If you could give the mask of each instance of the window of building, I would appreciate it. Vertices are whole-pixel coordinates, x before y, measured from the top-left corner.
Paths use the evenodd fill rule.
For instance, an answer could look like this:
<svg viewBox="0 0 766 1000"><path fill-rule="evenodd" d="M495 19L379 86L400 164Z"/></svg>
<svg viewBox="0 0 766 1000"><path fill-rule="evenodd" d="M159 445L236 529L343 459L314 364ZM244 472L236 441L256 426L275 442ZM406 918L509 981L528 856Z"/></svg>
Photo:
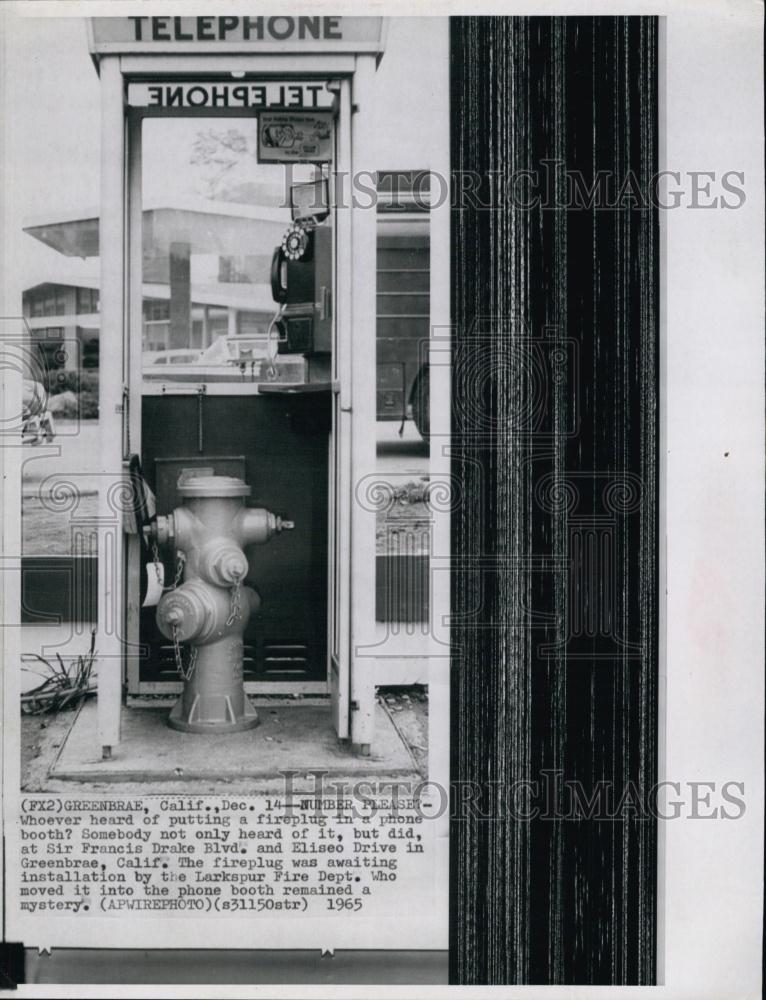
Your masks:
<svg viewBox="0 0 766 1000"><path fill-rule="evenodd" d="M37 291L30 296L30 315L34 318L49 316L58 316L66 314L66 303L64 289L58 286L54 286L42 291Z"/></svg>
<svg viewBox="0 0 766 1000"><path fill-rule="evenodd" d="M76 310L79 315L98 313L99 309L99 293L97 289L83 288L78 288L76 296Z"/></svg>
<svg viewBox="0 0 766 1000"><path fill-rule="evenodd" d="M64 339L64 327L47 327L33 331L33 339L37 347L42 363L48 372L63 369L66 365L68 359Z"/></svg>
<svg viewBox="0 0 766 1000"><path fill-rule="evenodd" d="M80 337L82 369L98 369L99 365L99 339L98 335L94 335L89 331L83 331Z"/></svg>
<svg viewBox="0 0 766 1000"><path fill-rule="evenodd" d="M145 298L143 305L144 320L148 322L157 321L167 321L169 318L169 301L160 299Z"/></svg>

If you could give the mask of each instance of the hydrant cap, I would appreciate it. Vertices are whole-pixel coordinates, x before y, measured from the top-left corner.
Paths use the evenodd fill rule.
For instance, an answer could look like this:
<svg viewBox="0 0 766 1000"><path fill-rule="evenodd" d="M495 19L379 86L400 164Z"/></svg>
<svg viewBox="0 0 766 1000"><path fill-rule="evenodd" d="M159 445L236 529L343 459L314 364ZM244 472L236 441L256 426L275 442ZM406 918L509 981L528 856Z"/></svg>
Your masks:
<svg viewBox="0 0 766 1000"><path fill-rule="evenodd" d="M178 495L183 498L224 498L249 497L252 489L242 480L236 477L224 476L194 476L185 480L178 488Z"/></svg>

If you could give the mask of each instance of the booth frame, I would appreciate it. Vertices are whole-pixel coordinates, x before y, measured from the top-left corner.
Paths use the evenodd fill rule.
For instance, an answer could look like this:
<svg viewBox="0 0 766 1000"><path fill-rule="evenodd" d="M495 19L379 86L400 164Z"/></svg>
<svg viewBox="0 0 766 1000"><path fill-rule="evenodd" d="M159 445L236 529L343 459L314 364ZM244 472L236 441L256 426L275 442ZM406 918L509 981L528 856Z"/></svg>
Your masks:
<svg viewBox="0 0 766 1000"><path fill-rule="evenodd" d="M376 684L428 683L433 665L448 671L448 572L449 534L449 513L434 517L429 624L421 636L410 636L405 656L397 642L387 645L386 625L375 621L375 513L354 500L354 484L375 471L375 415L376 211L353 205L336 212L335 334L328 532L331 575L329 596L327 682L255 682L247 685L249 693L330 694L335 733L367 753L373 740ZM140 79L229 77L246 71L250 78L323 79L337 86L338 105L335 171L351 179L355 170L374 170L374 81L379 52L321 54L300 52L255 54L230 51L213 54L148 54L102 53L98 59L101 93L101 354L100 407L101 471L121 483L128 449L140 452L142 379L140 346L141 282L140 122L147 114L129 112L126 104L127 84ZM98 738L105 757L119 744L124 680L133 696L159 693L156 685L138 681L138 616L137 588L129 584L139 570L140 549L135 536L123 545L123 514L106 489L99 498L98 663ZM449 270L448 215L446 210L432 216L431 325L438 330L432 367L431 424L449 433ZM431 447L431 477L449 476L448 447ZM238 393L240 387L207 385L207 392ZM164 683L161 690L170 695L182 685ZM105 361L121 357L122 365Z"/></svg>

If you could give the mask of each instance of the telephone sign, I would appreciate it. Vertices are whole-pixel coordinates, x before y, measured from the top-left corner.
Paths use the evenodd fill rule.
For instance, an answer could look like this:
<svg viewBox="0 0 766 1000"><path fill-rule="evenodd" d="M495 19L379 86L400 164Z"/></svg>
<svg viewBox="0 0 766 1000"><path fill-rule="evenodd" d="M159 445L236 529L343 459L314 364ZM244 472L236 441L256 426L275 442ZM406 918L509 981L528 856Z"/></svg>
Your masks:
<svg viewBox="0 0 766 1000"><path fill-rule="evenodd" d="M385 42L384 18L369 16L252 16L98 17L89 19L89 42L91 54L98 56L119 53L191 53L252 52L361 53L382 54Z"/></svg>
<svg viewBox="0 0 766 1000"><path fill-rule="evenodd" d="M334 94L321 82L297 82L283 83L271 81L265 82L214 82L184 83L163 81L146 83L131 83L128 88L128 104L133 107L172 109L303 109L332 110L334 103Z"/></svg>

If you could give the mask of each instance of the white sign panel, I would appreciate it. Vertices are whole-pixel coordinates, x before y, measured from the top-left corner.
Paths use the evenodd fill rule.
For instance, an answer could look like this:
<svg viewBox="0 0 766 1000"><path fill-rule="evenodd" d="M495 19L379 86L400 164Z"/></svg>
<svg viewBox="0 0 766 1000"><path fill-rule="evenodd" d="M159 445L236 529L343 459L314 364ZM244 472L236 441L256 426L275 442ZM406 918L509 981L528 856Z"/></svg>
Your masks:
<svg viewBox="0 0 766 1000"><path fill-rule="evenodd" d="M260 116L258 126L258 159L261 163L284 162L329 162L332 158L332 116L328 114L298 115L293 113L278 113L266 112Z"/></svg>
<svg viewBox="0 0 766 1000"><path fill-rule="evenodd" d="M357 16L281 16L174 16L95 17L89 19L89 42L91 52L97 55L113 53L220 52L366 52L378 54L383 52L385 30L383 17Z"/></svg>

